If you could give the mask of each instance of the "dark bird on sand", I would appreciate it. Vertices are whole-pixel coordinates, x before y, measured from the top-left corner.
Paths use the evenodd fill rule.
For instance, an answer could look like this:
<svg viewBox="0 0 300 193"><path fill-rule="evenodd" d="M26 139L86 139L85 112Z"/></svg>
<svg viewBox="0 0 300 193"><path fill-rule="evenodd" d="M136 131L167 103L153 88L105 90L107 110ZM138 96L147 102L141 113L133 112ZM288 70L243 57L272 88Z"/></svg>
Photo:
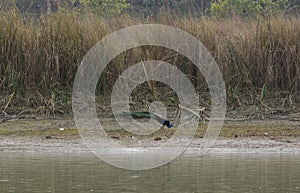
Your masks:
<svg viewBox="0 0 300 193"><path fill-rule="evenodd" d="M156 113L146 112L148 111L144 111L140 112L126 112L126 113L131 115L135 118L153 118L158 121L158 122L162 124L162 130L164 126L168 126L166 127L171 128L173 126L170 122L170 121L166 119L161 115Z"/></svg>

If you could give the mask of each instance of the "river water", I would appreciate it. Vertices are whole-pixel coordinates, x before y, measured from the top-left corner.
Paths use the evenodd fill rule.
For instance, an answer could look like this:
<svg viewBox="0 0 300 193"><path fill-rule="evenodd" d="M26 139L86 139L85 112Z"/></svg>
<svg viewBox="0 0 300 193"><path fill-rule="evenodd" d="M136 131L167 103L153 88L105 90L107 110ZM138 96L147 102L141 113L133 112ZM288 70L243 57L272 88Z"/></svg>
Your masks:
<svg viewBox="0 0 300 193"><path fill-rule="evenodd" d="M87 152L66 154L62 153L3 153L0 153L0 193L7 193L11 192L18 193L28 192L29 193L43 193L48 192L59 193L118 192L197 192L230 193L234 192L238 193L249 192L274 192L278 193L289 192L300 192L300 155L286 154L218 154L200 156L193 154L183 154L168 164L157 168L143 171L133 171L116 168L103 162L92 154Z"/></svg>

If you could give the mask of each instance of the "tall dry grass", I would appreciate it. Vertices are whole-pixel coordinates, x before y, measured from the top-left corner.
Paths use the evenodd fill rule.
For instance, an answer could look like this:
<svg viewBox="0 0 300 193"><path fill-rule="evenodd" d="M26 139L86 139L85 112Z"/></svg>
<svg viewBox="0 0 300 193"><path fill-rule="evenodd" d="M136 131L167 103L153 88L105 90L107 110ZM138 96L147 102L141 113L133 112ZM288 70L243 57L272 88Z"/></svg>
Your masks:
<svg viewBox="0 0 300 193"><path fill-rule="evenodd" d="M118 29L142 23L160 23L177 27L190 33L200 40L212 53L220 67L227 87L228 103L240 105L256 102L258 100L263 100L266 96L281 97L274 94L281 93L286 93L295 96L300 92L300 18L288 18L278 17L249 21L244 21L239 19L217 20L206 18L196 19L168 17L162 17L158 20L141 20L128 17L109 19L105 19L92 15L80 15L72 13L58 13L36 19L23 18L15 12L0 12L0 97L1 105L5 107L9 105L15 107L26 104L34 108L50 106L54 112L55 105L70 106L70 101L72 85L77 68L80 62L89 49L106 35ZM207 92L205 81L199 71L184 57L171 50L149 46L132 49L114 59L101 76L98 91L99 95L108 95L118 75L131 65L146 59L164 60L178 66L192 80L200 94Z"/></svg>

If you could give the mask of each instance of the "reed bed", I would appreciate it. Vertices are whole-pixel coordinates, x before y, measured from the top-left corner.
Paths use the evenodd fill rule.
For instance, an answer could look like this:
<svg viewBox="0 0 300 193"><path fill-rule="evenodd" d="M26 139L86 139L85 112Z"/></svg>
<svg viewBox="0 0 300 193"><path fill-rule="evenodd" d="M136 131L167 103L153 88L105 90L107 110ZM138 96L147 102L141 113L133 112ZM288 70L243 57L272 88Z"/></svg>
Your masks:
<svg viewBox="0 0 300 193"><path fill-rule="evenodd" d="M251 20L244 20L237 18L222 20L216 20L209 18L181 18L173 16L163 16L159 19L151 20L136 19L126 16L119 18L101 18L92 14L82 15L74 13L64 13L60 12L39 18L25 18L14 11L0 13L0 110L17 109L24 106L36 109L40 112L46 112L50 110L53 113L57 111L64 112L63 110L71 107L70 101L73 81L77 68L84 56L91 47L109 33L122 28L138 24L151 23L160 23L177 27L190 33L200 40L211 52L220 67L226 84L228 104L241 106L261 102L270 98L289 98L294 102L299 102L300 80L300 18L295 17L285 18L281 16ZM191 63L188 59L171 50L149 46L131 49L117 57L110 63L100 79L97 94L103 96L109 96L112 87L119 74L131 65L144 60L154 59L166 61L178 66L192 81L200 95L207 92L207 86L201 74Z"/></svg>

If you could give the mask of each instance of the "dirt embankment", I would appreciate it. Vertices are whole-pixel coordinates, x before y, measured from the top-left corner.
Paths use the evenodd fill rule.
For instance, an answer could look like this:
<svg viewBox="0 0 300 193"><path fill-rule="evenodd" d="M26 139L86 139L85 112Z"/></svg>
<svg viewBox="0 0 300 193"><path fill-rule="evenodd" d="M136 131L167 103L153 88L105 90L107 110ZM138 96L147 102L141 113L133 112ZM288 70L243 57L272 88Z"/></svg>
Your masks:
<svg viewBox="0 0 300 193"><path fill-rule="evenodd" d="M266 120L245 121L241 120L226 120L219 137L215 144L209 151L223 153L234 152L241 153L245 152L252 153L268 152L275 153L300 153L300 121L296 120L278 119L270 119ZM0 123L0 151L17 152L23 151L36 152L75 152L88 151L88 149L84 144L75 125L73 120L69 119L35 119L15 120L11 120ZM109 137L116 142L126 147L141 147L158 146L164 143L171 137L173 132L175 132L175 128L166 130L167 137L159 130L151 135L143 136L133 135L119 128L118 124L111 119L103 119L101 123L105 129ZM203 138L208 124L201 123L195 134L194 138L187 151L193 152L202 148Z"/></svg>

